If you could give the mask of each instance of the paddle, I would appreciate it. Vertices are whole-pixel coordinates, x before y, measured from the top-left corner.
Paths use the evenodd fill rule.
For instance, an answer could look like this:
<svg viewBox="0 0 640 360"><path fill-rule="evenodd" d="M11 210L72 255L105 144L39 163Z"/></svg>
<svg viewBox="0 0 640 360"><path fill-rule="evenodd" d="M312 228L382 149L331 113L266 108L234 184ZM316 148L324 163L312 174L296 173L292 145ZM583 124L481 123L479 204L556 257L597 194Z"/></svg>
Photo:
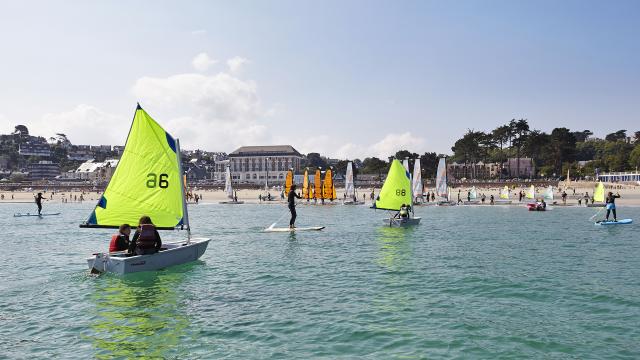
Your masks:
<svg viewBox="0 0 640 360"><path fill-rule="evenodd" d="M599 215L602 210L606 208L602 207L588 220L593 221L594 218L598 215Z"/></svg>

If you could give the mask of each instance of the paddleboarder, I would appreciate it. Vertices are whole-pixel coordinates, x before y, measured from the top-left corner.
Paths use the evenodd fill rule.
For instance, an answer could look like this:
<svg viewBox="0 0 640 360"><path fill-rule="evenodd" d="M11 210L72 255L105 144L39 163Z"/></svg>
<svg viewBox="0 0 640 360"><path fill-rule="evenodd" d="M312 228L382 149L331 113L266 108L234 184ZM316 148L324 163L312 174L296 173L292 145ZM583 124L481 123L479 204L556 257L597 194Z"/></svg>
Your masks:
<svg viewBox="0 0 640 360"><path fill-rule="evenodd" d="M35 197L35 202L37 206L38 210L38 215L41 215L42 207L42 200L44 199L41 192L39 192Z"/></svg>
<svg viewBox="0 0 640 360"><path fill-rule="evenodd" d="M295 198L301 199L302 197L295 192L296 188L297 188L295 184L292 184L288 195L288 207L290 211L291 215L290 223L289 224L289 228L291 229L295 228L295 222L297 215L295 208Z"/></svg>
<svg viewBox="0 0 640 360"><path fill-rule="evenodd" d="M609 192L605 201L606 205L606 217L605 221L609 221L610 212L614 213L613 214L614 222L617 222L616 208L615 204L615 200L616 198L620 198L621 197L618 192L615 195L611 192Z"/></svg>

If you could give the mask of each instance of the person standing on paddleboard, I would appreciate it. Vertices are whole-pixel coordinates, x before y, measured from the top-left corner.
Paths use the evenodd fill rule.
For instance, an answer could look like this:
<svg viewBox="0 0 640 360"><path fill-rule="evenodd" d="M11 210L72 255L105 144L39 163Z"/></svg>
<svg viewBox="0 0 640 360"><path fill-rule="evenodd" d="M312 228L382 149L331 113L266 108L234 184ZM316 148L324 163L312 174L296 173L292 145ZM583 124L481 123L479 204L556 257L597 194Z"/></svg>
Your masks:
<svg viewBox="0 0 640 360"><path fill-rule="evenodd" d="M295 208L295 198L301 199L302 197L298 195L295 191L296 189L296 185L292 183L288 196L288 207L291 213L291 217L290 221L289 226L291 229L295 228L295 222L297 215Z"/></svg>
<svg viewBox="0 0 640 360"><path fill-rule="evenodd" d="M42 207L42 200L44 199L41 192L39 192L35 197L35 202L37 206L38 210L38 215L41 215Z"/></svg>
<svg viewBox="0 0 640 360"><path fill-rule="evenodd" d="M606 220L604 221L609 221L610 212L614 213L613 214L614 222L617 222L616 208L615 203L615 199L621 197L618 192L615 196L612 192L609 192L605 201L606 205Z"/></svg>

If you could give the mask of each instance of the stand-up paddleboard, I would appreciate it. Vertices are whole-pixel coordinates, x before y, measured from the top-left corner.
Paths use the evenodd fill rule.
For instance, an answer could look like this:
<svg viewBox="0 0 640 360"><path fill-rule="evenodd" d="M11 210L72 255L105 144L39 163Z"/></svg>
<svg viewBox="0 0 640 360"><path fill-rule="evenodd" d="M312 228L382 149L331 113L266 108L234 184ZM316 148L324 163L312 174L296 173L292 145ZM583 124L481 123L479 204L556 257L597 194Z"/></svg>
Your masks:
<svg viewBox="0 0 640 360"><path fill-rule="evenodd" d="M34 213L36 214L26 213L22 213L24 214L18 213L14 213L13 217L22 217L33 216L37 217L48 216L56 216L62 214L60 213L44 213L40 214Z"/></svg>
<svg viewBox="0 0 640 360"><path fill-rule="evenodd" d="M622 220L614 221L599 221L595 222L595 225L603 226L618 225L628 224L632 224L633 220L631 219L620 219Z"/></svg>
<svg viewBox="0 0 640 360"><path fill-rule="evenodd" d="M266 232L287 232L308 231L317 231L321 230L325 228L324 226L304 227L297 227L293 228L285 227L274 227L275 224L263 230Z"/></svg>

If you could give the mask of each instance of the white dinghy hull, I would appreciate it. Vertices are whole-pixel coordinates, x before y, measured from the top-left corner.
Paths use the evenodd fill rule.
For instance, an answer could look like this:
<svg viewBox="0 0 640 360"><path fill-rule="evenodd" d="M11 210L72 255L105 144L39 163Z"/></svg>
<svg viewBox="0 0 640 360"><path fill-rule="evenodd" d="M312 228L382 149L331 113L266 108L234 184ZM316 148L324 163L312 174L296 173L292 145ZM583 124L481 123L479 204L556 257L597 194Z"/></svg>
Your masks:
<svg viewBox="0 0 640 360"><path fill-rule="evenodd" d="M393 227L403 227L417 225L420 223L421 217L413 217L409 218L389 218L383 219L383 222L387 225Z"/></svg>
<svg viewBox="0 0 640 360"><path fill-rule="evenodd" d="M170 243L162 244L163 250L155 254L147 255L139 255L126 257L124 253L111 254L105 253L98 253L87 259L88 266L91 271L100 273L105 272L109 272L122 275L130 273L146 271L153 271L194 261L200 258L206 250L210 239L206 238L194 238L188 243L184 242Z"/></svg>

